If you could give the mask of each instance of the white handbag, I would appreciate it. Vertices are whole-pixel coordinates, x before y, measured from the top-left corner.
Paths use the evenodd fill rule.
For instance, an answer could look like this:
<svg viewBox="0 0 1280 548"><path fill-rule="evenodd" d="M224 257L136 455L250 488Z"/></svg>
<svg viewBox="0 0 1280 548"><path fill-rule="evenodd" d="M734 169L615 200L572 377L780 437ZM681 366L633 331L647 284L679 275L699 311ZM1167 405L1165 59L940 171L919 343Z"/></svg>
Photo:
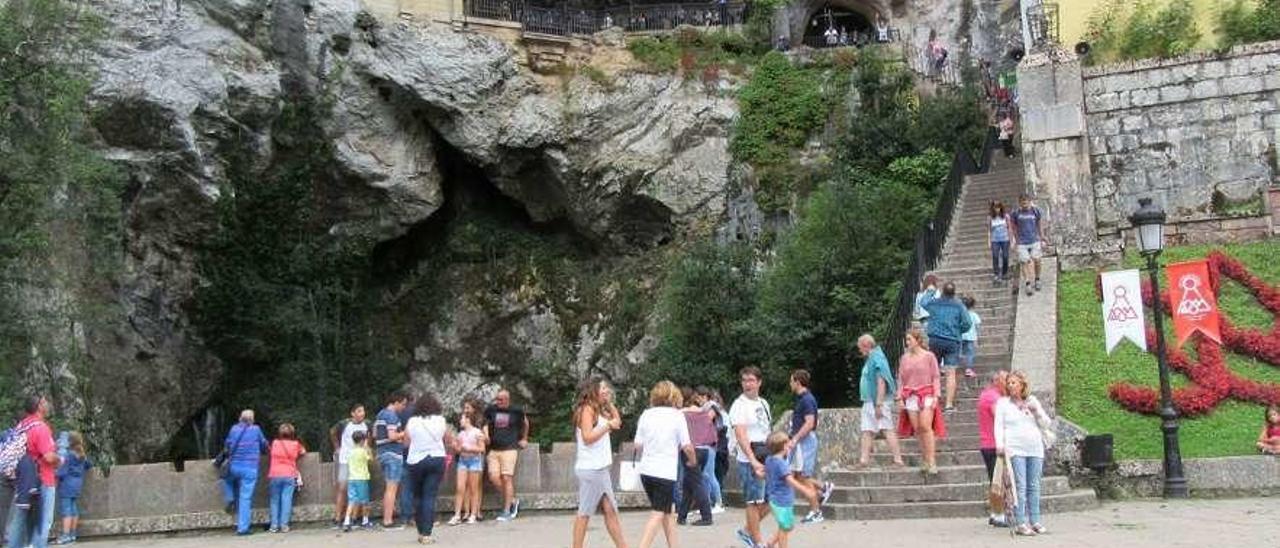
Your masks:
<svg viewBox="0 0 1280 548"><path fill-rule="evenodd" d="M639 468L638 451L632 453L632 460L624 460L620 463L619 478L619 490L631 492L643 490Z"/></svg>

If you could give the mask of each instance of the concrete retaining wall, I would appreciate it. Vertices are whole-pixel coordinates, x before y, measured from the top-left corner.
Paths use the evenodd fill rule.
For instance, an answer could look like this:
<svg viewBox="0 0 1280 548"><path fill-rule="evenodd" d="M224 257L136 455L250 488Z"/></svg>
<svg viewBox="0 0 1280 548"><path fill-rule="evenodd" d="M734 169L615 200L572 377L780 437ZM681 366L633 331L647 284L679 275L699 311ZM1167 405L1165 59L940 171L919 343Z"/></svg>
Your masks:
<svg viewBox="0 0 1280 548"><path fill-rule="evenodd" d="M170 463L115 466L106 477L101 470L92 469L86 479L81 505L84 516L83 536L142 534L231 527L234 519L223 512L222 487L209 460L185 462L181 473ZM572 444L556 444L551 453L541 453L536 443L521 451L516 477L516 487L524 507L533 510L565 510L577 508L577 486L573 471L575 457ZM313 453L303 457L299 465L306 485L295 497L294 522L302 522L332 519L335 482L334 463L322 461ZM254 523L266 523L268 502L265 461L254 496ZM452 468L441 490L437 509L452 512L455 486ZM622 507L644 507L646 503L642 493L619 493ZM371 500L380 501L383 485L375 465ZM487 484L485 507L496 509L502 502ZM631 456L630 443L624 443L614 464L615 479L622 455Z"/></svg>
<svg viewBox="0 0 1280 548"><path fill-rule="evenodd" d="M222 487L209 460L185 462L181 473L170 463L115 466L107 477L98 469L91 470L86 479L81 505L83 513L82 536L147 534L233 527L233 518L223 512ZM575 457L574 443L557 443L545 454L534 444L521 451L516 477L517 492L527 510L572 510L577 506L577 484L573 469ZM295 496L294 523L332 520L335 480L334 463L321 461L317 454L311 453L301 458L300 467L306 486ZM822 441L819 459L820 467L827 470L850 465L858 459L859 409L822 409L818 436ZM254 496L254 523L266 523L268 502L265 461ZM453 512L454 472L452 468L441 489L437 507L442 512ZM643 493L619 493L620 505L625 508L643 508L648 506ZM633 454L631 442L621 444L614 460L613 474L616 482L620 462ZM485 508L497 509L501 503L497 493L486 484ZM383 484L375 465L371 497L375 502L381 499ZM787 411L775 426L780 429L790 420ZM734 488L738 482L730 471L726 488ZM380 511L379 505L374 503L375 514Z"/></svg>
<svg viewBox="0 0 1280 548"><path fill-rule="evenodd" d="M1184 459L1184 470L1192 496L1208 497L1271 496L1280 494L1280 459L1272 456L1252 456ZM1163 490L1162 460L1150 460L1121 461L1115 468L1099 474L1083 469L1073 475L1073 484L1079 483L1094 486L1100 495L1109 498L1154 497L1162 496Z"/></svg>

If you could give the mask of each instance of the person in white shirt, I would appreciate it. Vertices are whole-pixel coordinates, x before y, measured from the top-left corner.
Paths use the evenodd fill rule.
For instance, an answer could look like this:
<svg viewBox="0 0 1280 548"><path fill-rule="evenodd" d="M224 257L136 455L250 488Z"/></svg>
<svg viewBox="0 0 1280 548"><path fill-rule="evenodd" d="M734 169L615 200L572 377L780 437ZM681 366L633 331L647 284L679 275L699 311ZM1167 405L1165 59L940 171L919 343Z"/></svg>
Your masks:
<svg viewBox="0 0 1280 548"><path fill-rule="evenodd" d="M613 403L613 391L608 382L599 377L590 377L580 384L573 416L576 442L575 474L578 480L578 508L573 529L573 548L583 548L590 517L598 511L603 512L606 528L616 547L625 548L626 544L620 525L617 500L613 490L611 433L622 427L621 415Z"/></svg>
<svg viewBox="0 0 1280 548"><path fill-rule="evenodd" d="M330 439L334 454L336 479L335 490L335 517L330 528L337 529L341 527L343 518L346 514L348 474L348 456L355 445L351 437L358 431L368 434L370 429L366 419L365 406L357 403L350 408L349 418L341 420L330 429Z"/></svg>
<svg viewBox="0 0 1280 548"><path fill-rule="evenodd" d="M1020 371L1014 371L1007 376L1006 385L1008 394L997 402L994 415L994 433L997 454L1004 454L1011 461L1017 498L1014 515L1017 534L1029 536L1046 533L1046 529L1040 522L1040 489L1045 447L1045 440L1041 427L1050 425L1050 420L1041 403L1030 393L1025 374Z"/></svg>
<svg viewBox="0 0 1280 548"><path fill-rule="evenodd" d="M737 454L738 472L746 508L746 527L737 531L738 539L748 546L765 546L765 541L760 531L760 523L769 512L765 496L764 473L764 461L769 454L765 445L771 430L772 420L769 403L759 396L762 380L762 372L758 367L749 366L740 371L740 381L743 392L732 404L729 412L733 438L737 443Z"/></svg>
<svg viewBox="0 0 1280 548"><path fill-rule="evenodd" d="M419 543L426 544L433 542L431 537L436 514L435 507L438 490L444 478L446 449L456 446L453 434L442 414L442 406L434 395L425 394L415 401L414 414L404 427L404 438L408 447L407 458L409 488L415 503L415 520Z"/></svg>
<svg viewBox="0 0 1280 548"><path fill-rule="evenodd" d="M652 510L641 539L640 548L647 548L653 544L658 528L662 528L668 547L676 547L674 505L674 491L682 452L687 466L696 467L697 460L684 415L679 409L683 403L682 393L672 382L664 380L656 384L650 392L650 407L640 416L637 426L635 445L642 455L638 468L641 476L641 481Z"/></svg>

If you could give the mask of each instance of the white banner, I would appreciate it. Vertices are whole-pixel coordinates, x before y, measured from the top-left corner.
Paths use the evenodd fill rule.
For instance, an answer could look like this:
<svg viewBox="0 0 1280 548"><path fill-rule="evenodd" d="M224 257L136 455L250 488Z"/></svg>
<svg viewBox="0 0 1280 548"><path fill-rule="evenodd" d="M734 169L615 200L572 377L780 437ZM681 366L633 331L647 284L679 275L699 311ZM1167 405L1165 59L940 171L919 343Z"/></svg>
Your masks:
<svg viewBox="0 0 1280 548"><path fill-rule="evenodd" d="M1105 330L1107 351L1109 355L1121 340L1127 338L1144 351L1147 350L1142 296L1139 271L1135 270L1104 272L1100 275L1103 299L1102 310Z"/></svg>

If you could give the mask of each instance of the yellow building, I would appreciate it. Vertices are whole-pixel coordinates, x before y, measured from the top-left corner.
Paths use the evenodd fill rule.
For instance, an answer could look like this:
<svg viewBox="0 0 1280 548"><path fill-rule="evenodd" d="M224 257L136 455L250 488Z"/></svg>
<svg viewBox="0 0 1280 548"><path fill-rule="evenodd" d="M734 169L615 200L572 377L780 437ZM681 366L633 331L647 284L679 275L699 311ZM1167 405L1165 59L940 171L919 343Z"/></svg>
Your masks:
<svg viewBox="0 0 1280 548"><path fill-rule="evenodd" d="M1108 0L1059 0L1060 34L1061 42L1069 47L1082 40L1086 32L1088 19L1094 11L1105 4ZM1202 35L1200 47L1211 47L1216 40L1214 35L1218 8L1226 0L1193 0L1197 10L1197 22ZM1160 4L1169 0L1154 0Z"/></svg>

